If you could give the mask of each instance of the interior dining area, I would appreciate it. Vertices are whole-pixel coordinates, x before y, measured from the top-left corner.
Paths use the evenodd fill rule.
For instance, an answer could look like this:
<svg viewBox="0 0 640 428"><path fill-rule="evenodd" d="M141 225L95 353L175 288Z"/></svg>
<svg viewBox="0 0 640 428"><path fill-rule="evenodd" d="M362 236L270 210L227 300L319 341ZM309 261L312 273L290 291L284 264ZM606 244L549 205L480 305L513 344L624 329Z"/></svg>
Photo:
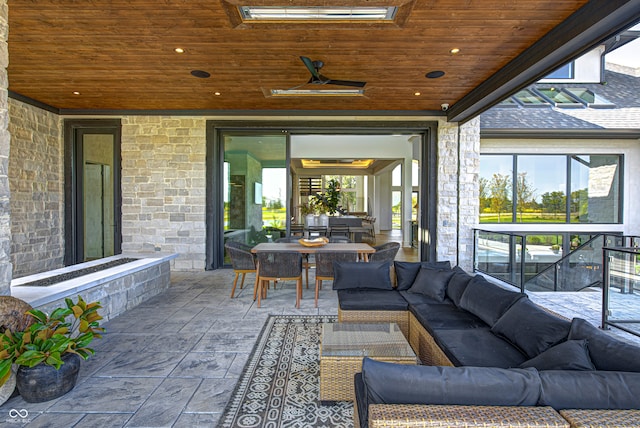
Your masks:
<svg viewBox="0 0 640 428"><path fill-rule="evenodd" d="M420 167L422 136L413 133L375 134L334 134L300 133L273 135L261 133L223 133L224 147L224 242L230 239L252 245L262 242L273 242L289 236L313 237L342 235L354 242L364 242L374 245L392 241L398 242L407 250L406 257L418 257L417 233L420 187ZM331 200L327 207L327 196Z"/></svg>

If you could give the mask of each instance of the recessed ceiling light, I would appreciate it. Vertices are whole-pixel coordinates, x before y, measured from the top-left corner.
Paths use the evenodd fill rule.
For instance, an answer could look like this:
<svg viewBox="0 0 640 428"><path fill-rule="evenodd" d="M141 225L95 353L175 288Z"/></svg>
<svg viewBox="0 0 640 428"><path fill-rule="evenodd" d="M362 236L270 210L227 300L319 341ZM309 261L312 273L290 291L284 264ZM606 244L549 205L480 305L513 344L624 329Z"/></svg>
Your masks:
<svg viewBox="0 0 640 428"><path fill-rule="evenodd" d="M191 73L192 76L200 78L208 78L211 76L210 73L207 72L202 70L192 70Z"/></svg>
<svg viewBox="0 0 640 428"><path fill-rule="evenodd" d="M415 96L419 96L422 94L419 92L415 92L414 94Z"/></svg>
<svg viewBox="0 0 640 428"><path fill-rule="evenodd" d="M80 95L80 92L78 91L74 91L73 94L76 95Z"/></svg>
<svg viewBox="0 0 640 428"><path fill-rule="evenodd" d="M183 53L186 51L182 48L178 48L180 47L176 48L173 50L177 53Z"/></svg>
<svg viewBox="0 0 640 428"><path fill-rule="evenodd" d="M452 54L456 54L460 52L460 49L458 48L454 48L450 50L451 55Z"/></svg>
<svg viewBox="0 0 640 428"><path fill-rule="evenodd" d="M426 76L428 78L439 78L445 75L445 72L443 71L433 71L426 73L425 77Z"/></svg>
<svg viewBox="0 0 640 428"><path fill-rule="evenodd" d="M216 91L215 93L214 91L214 95L216 96L220 96L221 94L221 93Z"/></svg>
<svg viewBox="0 0 640 428"><path fill-rule="evenodd" d="M307 21L311 20L332 21L366 21L375 20L392 21L398 8L394 6L386 7L335 7L313 6L308 7L292 6L240 6L239 9L243 20L248 21Z"/></svg>

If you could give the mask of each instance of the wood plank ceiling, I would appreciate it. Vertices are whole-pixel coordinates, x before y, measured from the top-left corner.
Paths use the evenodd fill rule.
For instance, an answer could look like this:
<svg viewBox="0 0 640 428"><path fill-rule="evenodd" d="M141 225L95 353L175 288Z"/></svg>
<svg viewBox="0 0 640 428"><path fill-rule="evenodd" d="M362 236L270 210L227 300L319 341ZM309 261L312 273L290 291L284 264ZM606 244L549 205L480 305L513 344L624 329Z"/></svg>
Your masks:
<svg viewBox="0 0 640 428"><path fill-rule="evenodd" d="M588 0L371 0L366 5L401 5L398 21L391 24L344 23L340 24L247 24L240 21L236 11L238 4L281 4L286 2L269 0L240 2L235 0L24 0L9 2L9 90L62 110L271 110L414 111L439 110L442 103L454 104L516 57L585 4ZM367 81L363 97L312 97L278 98L265 96L264 90L292 88L308 81L309 73L300 59L301 55L325 62L322 74L334 79ZM441 69L447 74L437 79L427 79L424 73ZM210 72L211 77L204 79L191 76L192 69ZM320 4L340 5L348 2L324 0ZM311 0L296 1L294 5L319 4ZM173 50L178 47L186 50L181 55ZM449 53L452 48L461 49L459 54Z"/></svg>

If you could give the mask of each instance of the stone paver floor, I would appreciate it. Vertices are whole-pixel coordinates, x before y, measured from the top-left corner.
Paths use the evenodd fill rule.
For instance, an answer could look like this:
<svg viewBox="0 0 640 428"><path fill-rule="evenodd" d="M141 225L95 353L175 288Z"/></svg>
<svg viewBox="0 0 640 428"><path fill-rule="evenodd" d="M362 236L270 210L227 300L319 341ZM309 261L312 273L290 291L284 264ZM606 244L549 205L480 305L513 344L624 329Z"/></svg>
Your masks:
<svg viewBox="0 0 640 428"><path fill-rule="evenodd" d="M313 274L309 290L305 290L300 310L296 309L294 284L289 281L270 291L261 308L257 308L252 298L252 276L247 277L248 284L232 299L228 298L234 273L230 270L203 272L172 272L172 287L166 292L104 324L108 331L102 339L95 342L96 355L83 362L78 382L74 390L59 399L37 404L27 403L19 397L14 397L0 407L0 426L52 427L211 427L216 425L268 314L337 314L337 298L328 281L321 292L318 308L313 307ZM538 302L568 317L578 314L597 323L600 315L597 309L585 315L596 302L585 303L585 296L556 296L531 296Z"/></svg>

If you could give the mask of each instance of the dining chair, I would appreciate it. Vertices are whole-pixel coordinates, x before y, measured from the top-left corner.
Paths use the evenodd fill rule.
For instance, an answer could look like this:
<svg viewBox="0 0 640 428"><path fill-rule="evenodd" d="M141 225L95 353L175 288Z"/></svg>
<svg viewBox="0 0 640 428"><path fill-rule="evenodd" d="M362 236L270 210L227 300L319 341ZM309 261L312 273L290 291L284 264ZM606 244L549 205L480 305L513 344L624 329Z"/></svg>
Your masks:
<svg viewBox="0 0 640 428"><path fill-rule="evenodd" d="M346 237L340 236L333 236L329 237L329 243L352 243L354 242L350 239Z"/></svg>
<svg viewBox="0 0 640 428"><path fill-rule="evenodd" d="M347 237L347 239L350 235L349 225L335 225L330 227L329 232L329 237L340 237L338 236Z"/></svg>
<svg viewBox="0 0 640 428"><path fill-rule="evenodd" d="M376 218L374 217L368 216L363 219L362 226L365 230L365 232L363 235L363 240L367 242L374 243L376 239L375 234L375 226Z"/></svg>
<svg viewBox="0 0 640 428"><path fill-rule="evenodd" d="M261 299L266 296L267 287L265 287L265 281L268 285L269 281L296 280L296 308L300 308L300 301L302 297L302 254L295 251L265 251L257 253L258 269L258 273L257 288L254 292L254 296L257 295L257 307L261 307Z"/></svg>
<svg viewBox="0 0 640 428"><path fill-rule="evenodd" d="M302 224L291 224L290 227L290 236L293 236L304 237L304 225Z"/></svg>
<svg viewBox="0 0 640 428"><path fill-rule="evenodd" d="M377 251L369 255L369 262L376 261L376 262L383 261L393 261L395 258L400 248L400 243L396 242L388 242L377 246L372 247Z"/></svg>
<svg viewBox="0 0 640 428"><path fill-rule="evenodd" d="M303 254L303 266L305 270L305 280L306 288L309 288L309 271L311 264L309 254ZM299 236L290 236L276 239L275 243L297 243L303 237Z"/></svg>
<svg viewBox="0 0 640 428"><path fill-rule="evenodd" d="M315 308L318 304L319 291L322 287L322 280L334 280L334 262L356 262L358 258L357 252L321 251L315 252L316 268L315 295Z"/></svg>
<svg viewBox="0 0 640 428"><path fill-rule="evenodd" d="M327 236L328 230L327 226L309 226L307 229L310 238L315 237L323 236Z"/></svg>
<svg viewBox="0 0 640 428"><path fill-rule="evenodd" d="M230 258L233 270L234 270L235 276L231 293L231 297L233 299L238 279L240 274L242 274L240 288L242 290L246 273L256 273L256 263L255 256L250 251L252 247L246 244L236 241L228 240L225 244L225 248ZM257 283L257 275L254 287L254 289Z"/></svg>

